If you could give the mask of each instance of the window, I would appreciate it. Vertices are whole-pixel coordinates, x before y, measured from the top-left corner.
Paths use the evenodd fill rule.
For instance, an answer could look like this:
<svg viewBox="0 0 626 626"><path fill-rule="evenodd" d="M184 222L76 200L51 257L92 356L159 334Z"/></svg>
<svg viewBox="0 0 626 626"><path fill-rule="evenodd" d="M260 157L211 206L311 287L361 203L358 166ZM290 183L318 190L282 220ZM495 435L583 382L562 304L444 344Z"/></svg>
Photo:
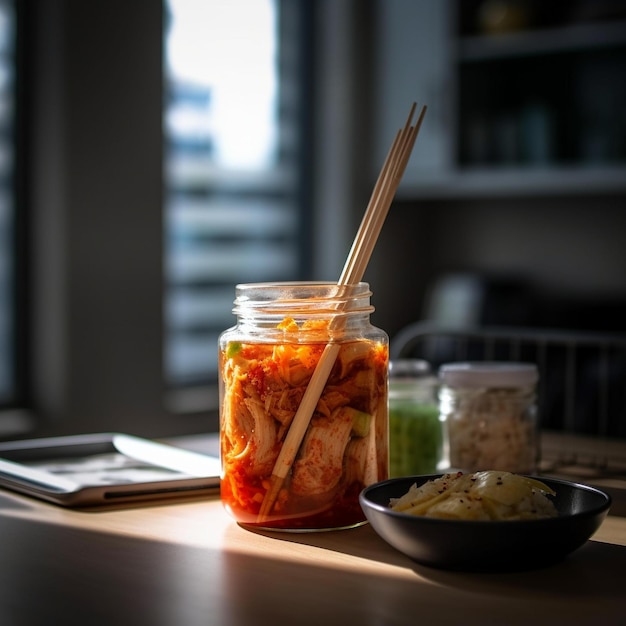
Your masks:
<svg viewBox="0 0 626 626"><path fill-rule="evenodd" d="M303 279L308 247L303 237L305 212L302 201L302 123L303 106L300 96L303 77L294 2L269 0L167 0L165 62L166 100L164 110L165 150L165 263L166 299L165 376L170 385L177 388L217 383L217 335L235 322L231 312L235 283Z"/></svg>
<svg viewBox="0 0 626 626"><path fill-rule="evenodd" d="M235 322L231 310L236 282L307 278L310 211L304 203L304 139L303 54L311 21L300 14L309 0L227 0L163 0L157 3L97 2L0 2L0 402L28 418L25 426L35 437L66 432L125 430L152 437L195 432L215 427L217 334ZM13 106L14 60L19 64L18 85L22 106ZM16 431L2 412L0 435ZM235 4L239 8L236 22L228 9ZM14 190L15 168L20 170L19 187ZM14 142L15 128L28 130ZM19 149L17 168L14 164L13 146ZM19 191L19 211L12 192ZM14 32L20 38L14 55Z"/></svg>

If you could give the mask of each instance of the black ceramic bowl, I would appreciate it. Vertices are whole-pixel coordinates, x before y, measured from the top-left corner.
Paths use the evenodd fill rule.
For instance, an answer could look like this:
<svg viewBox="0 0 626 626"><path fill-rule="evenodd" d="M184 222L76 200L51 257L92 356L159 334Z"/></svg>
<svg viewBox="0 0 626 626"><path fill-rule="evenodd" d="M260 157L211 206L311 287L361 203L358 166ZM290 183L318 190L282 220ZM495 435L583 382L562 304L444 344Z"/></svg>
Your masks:
<svg viewBox="0 0 626 626"><path fill-rule="evenodd" d="M441 475L428 475L392 479L366 487L360 495L360 503L372 527L389 544L421 564L439 568L469 571L512 571L543 567L559 561L585 543L599 527L605 518L611 505L611 496L595 488L562 480L536 477L557 492L553 499L559 514L556 518L535 520L495 521L465 521L430 518L392 511L389 506L390 499L403 496L414 483L420 485Z"/></svg>

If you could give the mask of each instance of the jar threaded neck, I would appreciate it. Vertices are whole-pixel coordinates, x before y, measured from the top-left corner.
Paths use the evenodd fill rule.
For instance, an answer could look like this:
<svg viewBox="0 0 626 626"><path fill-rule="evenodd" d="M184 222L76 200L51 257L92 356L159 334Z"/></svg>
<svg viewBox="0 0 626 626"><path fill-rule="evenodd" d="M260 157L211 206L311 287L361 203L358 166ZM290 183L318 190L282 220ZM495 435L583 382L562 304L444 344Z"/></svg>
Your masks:
<svg viewBox="0 0 626 626"><path fill-rule="evenodd" d="M340 315L368 315L375 309L370 303L371 292L367 283L362 282L356 285L339 285L335 283L298 281L300 282L256 283L240 284L236 286L236 296L232 313L240 317L255 316L280 316L285 317L302 315L328 318Z"/></svg>

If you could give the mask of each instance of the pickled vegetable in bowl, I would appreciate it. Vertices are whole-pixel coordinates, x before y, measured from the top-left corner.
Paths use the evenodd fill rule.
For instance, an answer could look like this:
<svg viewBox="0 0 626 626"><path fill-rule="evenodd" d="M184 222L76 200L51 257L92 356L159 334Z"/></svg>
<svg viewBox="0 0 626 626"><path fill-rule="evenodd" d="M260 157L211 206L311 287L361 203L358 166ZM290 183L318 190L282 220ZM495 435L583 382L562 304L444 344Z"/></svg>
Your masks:
<svg viewBox="0 0 626 626"><path fill-rule="evenodd" d="M439 490L436 483L443 475L431 475L390 479L365 488L360 495L360 502L373 529L392 547L420 564L436 568L480 572L518 571L549 566L563 559L584 545L600 526L608 513L611 503L609 495L591 486L553 478L529 476L532 486L536 480L547 490L547 496L554 505L557 515L539 518L497 519L469 519L451 516L431 517L394 510L389 503L403 498L415 486L416 490L429 483L423 494L424 500L437 497ZM520 494L513 487L507 495L497 497L510 503L517 502ZM483 485L487 493L499 487L491 476Z"/></svg>
<svg viewBox="0 0 626 626"><path fill-rule="evenodd" d="M434 518L468 520L525 520L550 518L558 515L556 508L550 497L556 495L555 491L540 480L507 472L495 471L482 471L468 474L461 472L445 474L438 478L428 481L419 487L414 483L403 497L390 499L390 506L394 511Z"/></svg>

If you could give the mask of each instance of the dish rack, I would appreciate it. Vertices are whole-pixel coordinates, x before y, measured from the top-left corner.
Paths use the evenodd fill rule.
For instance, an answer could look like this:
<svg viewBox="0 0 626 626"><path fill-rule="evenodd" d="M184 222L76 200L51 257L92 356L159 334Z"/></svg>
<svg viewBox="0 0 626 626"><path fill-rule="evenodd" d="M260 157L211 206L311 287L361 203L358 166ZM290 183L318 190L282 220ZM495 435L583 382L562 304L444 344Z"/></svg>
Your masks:
<svg viewBox="0 0 626 626"><path fill-rule="evenodd" d="M535 363L539 369L538 412L542 434L542 468L552 470L575 468L578 473L617 474L626 477L626 357L626 335L570 332L557 330L511 327L448 328L429 322L415 322L402 329L390 342L390 359L413 358L426 360L436 373L441 364L458 361L522 361ZM555 439L551 433L560 434ZM590 438L594 445L589 447ZM624 441L616 444L621 437Z"/></svg>

